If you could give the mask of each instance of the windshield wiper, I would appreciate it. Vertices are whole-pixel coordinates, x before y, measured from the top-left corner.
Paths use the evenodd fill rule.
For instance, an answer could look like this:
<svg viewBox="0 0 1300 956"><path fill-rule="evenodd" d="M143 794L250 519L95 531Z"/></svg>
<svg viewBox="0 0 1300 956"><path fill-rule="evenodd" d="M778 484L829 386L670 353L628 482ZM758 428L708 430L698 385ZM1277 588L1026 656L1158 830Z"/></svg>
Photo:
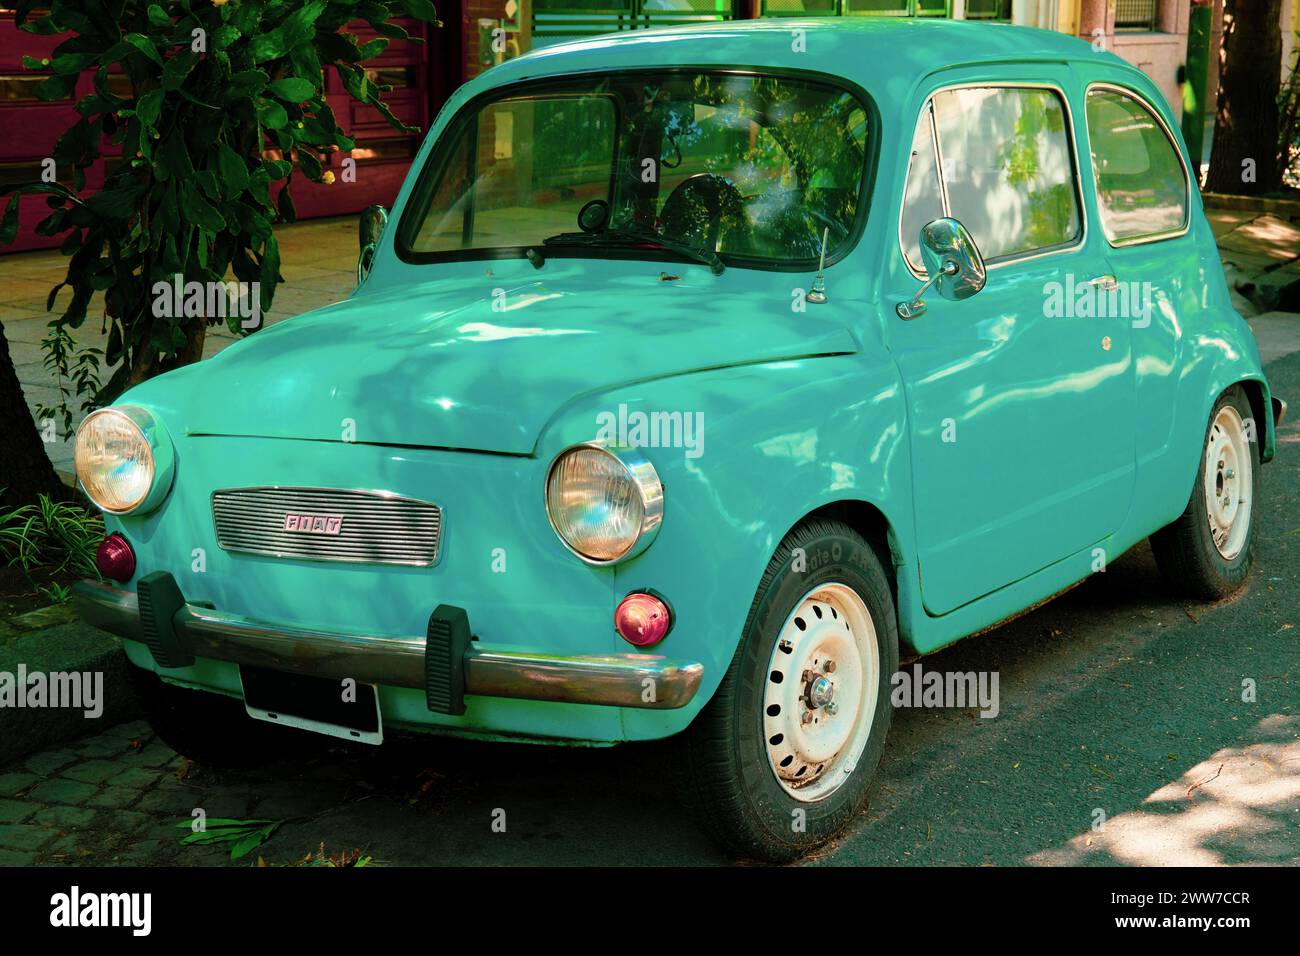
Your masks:
<svg viewBox="0 0 1300 956"><path fill-rule="evenodd" d="M712 250L704 249L648 231L619 228L608 228L597 232L563 233L544 239L542 245L602 245L611 241L655 246L709 266L713 275L721 275L725 270L725 265L718 254Z"/></svg>

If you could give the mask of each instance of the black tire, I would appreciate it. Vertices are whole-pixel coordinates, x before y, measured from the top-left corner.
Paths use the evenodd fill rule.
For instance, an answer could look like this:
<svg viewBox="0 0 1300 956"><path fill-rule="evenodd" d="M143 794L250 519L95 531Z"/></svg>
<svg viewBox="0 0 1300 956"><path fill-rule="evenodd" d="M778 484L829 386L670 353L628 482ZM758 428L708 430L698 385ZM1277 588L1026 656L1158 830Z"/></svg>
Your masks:
<svg viewBox="0 0 1300 956"><path fill-rule="evenodd" d="M130 665L129 669L132 685L146 720L157 737L179 754L203 765L218 769L243 769L261 766L283 757L309 750L315 741L316 734L279 727L250 718L241 701L223 695L188 689L165 683L155 673Z"/></svg>
<svg viewBox="0 0 1300 956"><path fill-rule="evenodd" d="M1152 551L1163 578L1174 591L1184 596L1213 601L1232 596L1244 586L1254 563L1257 538L1260 464L1258 440L1248 440L1246 447L1251 466L1249 525L1244 542L1232 559L1225 558L1216 545L1211 530L1205 487L1208 449L1216 420L1224 406L1231 406L1245 423L1252 421L1253 413L1247 397L1240 386L1233 386L1220 396L1211 412L1194 485L1187 507L1178 519L1150 537Z"/></svg>
<svg viewBox="0 0 1300 956"><path fill-rule="evenodd" d="M784 539L766 569L748 615L739 646L716 694L676 742L675 773L682 798L701 826L734 855L774 862L790 862L827 841L844 828L865 804L892 718L890 687L898 662L898 639L895 609L890 583L876 551L855 531L838 521L815 520L799 526ZM768 755L764 721L764 705L769 663L783 626L806 594L831 583L846 585L862 599L872 619L879 656L878 693L869 737L851 772L841 785L814 803L795 799L779 782ZM795 548L806 554L806 570L795 570ZM802 832L795 823L802 809Z"/></svg>

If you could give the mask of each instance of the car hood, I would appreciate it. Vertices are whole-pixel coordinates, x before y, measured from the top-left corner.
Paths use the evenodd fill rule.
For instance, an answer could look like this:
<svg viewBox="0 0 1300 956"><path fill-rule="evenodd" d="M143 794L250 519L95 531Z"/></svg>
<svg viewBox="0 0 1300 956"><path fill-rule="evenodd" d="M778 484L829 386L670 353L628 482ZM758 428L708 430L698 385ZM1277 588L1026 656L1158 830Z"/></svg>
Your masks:
<svg viewBox="0 0 1300 956"><path fill-rule="evenodd" d="M186 434L289 438L477 450L530 455L546 425L564 404L584 394L618 385L711 368L857 351L855 340L843 324L781 307L755 308L755 290L744 282L725 283L708 276L697 285L636 277L606 281L599 292L565 292L556 282L536 281L496 288L480 276L404 286L391 292L364 294L261 330L210 359L138 386L122 401L153 404Z"/></svg>

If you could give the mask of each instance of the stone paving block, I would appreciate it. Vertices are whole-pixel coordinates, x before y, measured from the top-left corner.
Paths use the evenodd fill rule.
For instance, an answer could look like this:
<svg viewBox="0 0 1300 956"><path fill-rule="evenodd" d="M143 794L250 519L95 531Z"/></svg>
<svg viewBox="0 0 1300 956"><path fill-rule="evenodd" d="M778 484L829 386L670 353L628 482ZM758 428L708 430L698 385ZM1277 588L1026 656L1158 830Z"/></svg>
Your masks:
<svg viewBox="0 0 1300 956"><path fill-rule="evenodd" d="M24 824L0 825L0 847L18 850L36 850L48 843L56 836L56 832L42 827Z"/></svg>
<svg viewBox="0 0 1300 956"><path fill-rule="evenodd" d="M0 867L9 867L32 866L36 859L36 853L29 851L22 851L0 848Z"/></svg>
<svg viewBox="0 0 1300 956"><path fill-rule="evenodd" d="M85 806L109 809L120 809L132 806L141 796L140 790L133 788L110 785L87 799Z"/></svg>
<svg viewBox="0 0 1300 956"><path fill-rule="evenodd" d="M57 749L36 754L28 758L24 763L26 769L43 777L65 768L79 759L79 755L68 749Z"/></svg>
<svg viewBox="0 0 1300 956"><path fill-rule="evenodd" d="M118 765L116 774L112 776L110 782L116 787L122 787L138 791L143 791L157 782L163 773L161 770L147 767L128 767L124 770Z"/></svg>
<svg viewBox="0 0 1300 956"><path fill-rule="evenodd" d="M65 778L88 784L100 784L112 777L122 772L121 765L112 761L97 759L91 759L67 768L61 775Z"/></svg>
<svg viewBox="0 0 1300 956"><path fill-rule="evenodd" d="M159 788L144 794L134 808L141 811L176 815L177 819L189 816L192 810L198 807L208 808L200 791L187 788L183 789Z"/></svg>
<svg viewBox="0 0 1300 956"><path fill-rule="evenodd" d="M98 811L91 808L66 806L57 806L41 809L34 814L29 822L35 825L50 827L57 830L82 829L90 826L95 820Z"/></svg>
<svg viewBox="0 0 1300 956"><path fill-rule="evenodd" d="M0 775L0 797L12 797L27 790L43 778L31 773L19 771L8 772Z"/></svg>
<svg viewBox="0 0 1300 956"><path fill-rule="evenodd" d="M114 812L107 820L108 828L115 832L133 834L167 830L169 825L163 823L153 815L137 811L127 810Z"/></svg>
<svg viewBox="0 0 1300 956"><path fill-rule="evenodd" d="M21 823L40 809L40 805L29 802L0 798L0 824L6 824Z"/></svg>
<svg viewBox="0 0 1300 956"><path fill-rule="evenodd" d="M170 748L159 742L154 742L143 747L139 750L129 751L124 759L125 762L132 766L163 768L182 759Z"/></svg>
<svg viewBox="0 0 1300 956"><path fill-rule="evenodd" d="M75 748L80 754L90 757L115 757L130 752L130 741L119 738L100 735L78 743Z"/></svg>
<svg viewBox="0 0 1300 956"><path fill-rule="evenodd" d="M71 805L81 805L99 789L93 785L63 778L49 780L36 786L29 794L29 798L38 802Z"/></svg>

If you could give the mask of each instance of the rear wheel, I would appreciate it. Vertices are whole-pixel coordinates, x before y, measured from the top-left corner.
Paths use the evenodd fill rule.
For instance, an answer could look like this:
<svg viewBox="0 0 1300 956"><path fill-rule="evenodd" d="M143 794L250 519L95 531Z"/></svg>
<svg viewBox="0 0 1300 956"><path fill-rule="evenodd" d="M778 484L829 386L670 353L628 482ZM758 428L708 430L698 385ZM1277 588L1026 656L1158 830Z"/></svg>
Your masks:
<svg viewBox="0 0 1300 956"><path fill-rule="evenodd" d="M790 861L825 842L843 828L864 805L892 717L888 688L899 658L896 619L890 586L879 558L869 544L846 524L817 520L798 527L780 546L763 576L736 653L717 693L678 742L679 783L685 800L703 826L734 854L778 862Z"/></svg>
<svg viewBox="0 0 1300 956"><path fill-rule="evenodd" d="M1256 502L1259 478L1258 444L1253 431L1251 406L1241 387L1235 385L1218 399L1211 414L1197 477L1187 508L1178 519L1151 537L1152 549L1163 577L1180 593L1213 601L1229 596L1243 587L1253 565L1256 542Z"/></svg>

